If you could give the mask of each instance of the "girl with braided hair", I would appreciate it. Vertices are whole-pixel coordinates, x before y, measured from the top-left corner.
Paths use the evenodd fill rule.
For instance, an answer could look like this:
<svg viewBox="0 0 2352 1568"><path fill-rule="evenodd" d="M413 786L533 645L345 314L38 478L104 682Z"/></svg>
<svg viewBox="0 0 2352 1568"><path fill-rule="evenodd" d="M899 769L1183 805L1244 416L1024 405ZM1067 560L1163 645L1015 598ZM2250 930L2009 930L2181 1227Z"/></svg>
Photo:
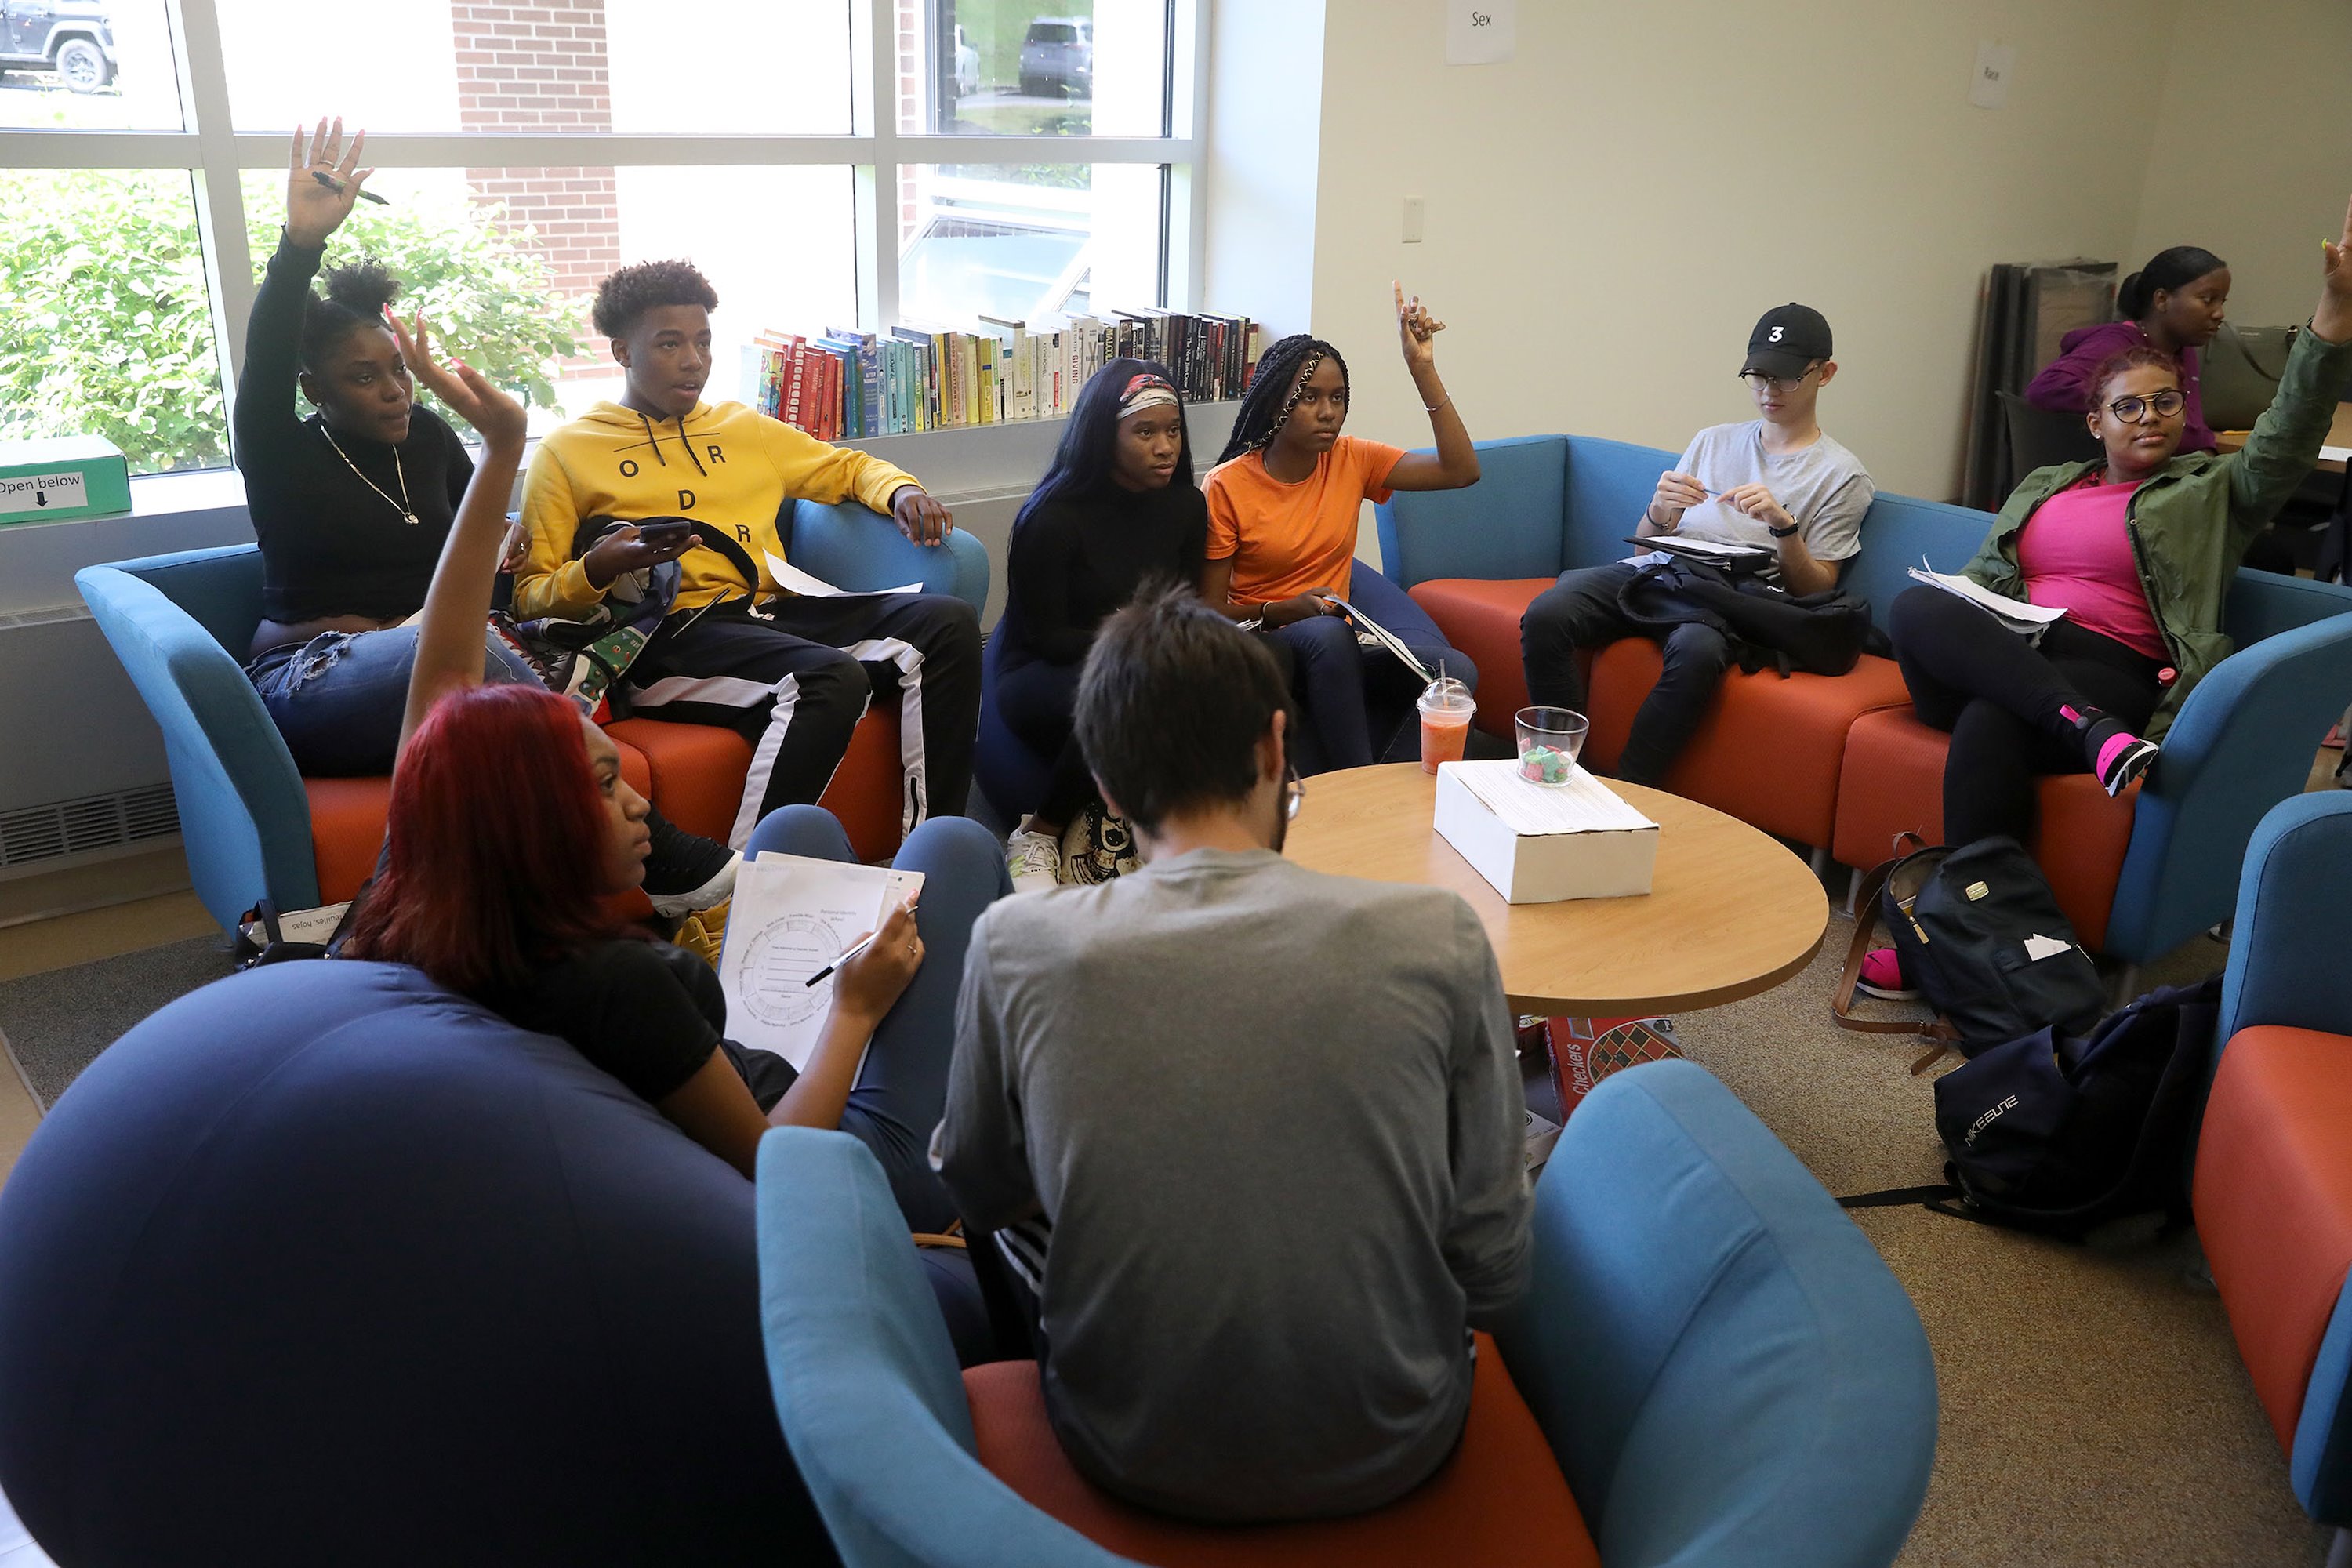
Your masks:
<svg viewBox="0 0 2352 1568"><path fill-rule="evenodd" d="M1303 334L1282 339L1264 355L1222 458L1202 486L1211 519L1201 597L1237 620L1255 621L1291 654L1306 724L1300 745L1302 773L1368 765L1389 752L1406 728L1419 684L1391 654L1362 647L1333 600L1346 598L1402 641L1423 664L1475 686L1476 668L1401 589L1354 557L1361 502L1385 500L1392 491L1459 489L1476 482L1480 466L1470 437L1434 367L1433 339L1444 326L1396 285L1395 306L1402 352L1432 426L1434 455L1341 435L1350 392L1346 363L1331 344Z"/></svg>

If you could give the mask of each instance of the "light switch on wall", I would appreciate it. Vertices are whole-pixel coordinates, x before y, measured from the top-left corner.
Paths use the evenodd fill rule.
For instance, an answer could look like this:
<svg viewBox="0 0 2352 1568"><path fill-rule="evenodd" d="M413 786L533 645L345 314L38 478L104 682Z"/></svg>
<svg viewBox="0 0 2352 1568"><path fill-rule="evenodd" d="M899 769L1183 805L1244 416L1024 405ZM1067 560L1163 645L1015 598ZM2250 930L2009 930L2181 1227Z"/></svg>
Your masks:
<svg viewBox="0 0 2352 1568"><path fill-rule="evenodd" d="M1406 243L1421 243L1423 238L1424 207L1423 198L1416 195L1404 197L1402 221L1402 241Z"/></svg>

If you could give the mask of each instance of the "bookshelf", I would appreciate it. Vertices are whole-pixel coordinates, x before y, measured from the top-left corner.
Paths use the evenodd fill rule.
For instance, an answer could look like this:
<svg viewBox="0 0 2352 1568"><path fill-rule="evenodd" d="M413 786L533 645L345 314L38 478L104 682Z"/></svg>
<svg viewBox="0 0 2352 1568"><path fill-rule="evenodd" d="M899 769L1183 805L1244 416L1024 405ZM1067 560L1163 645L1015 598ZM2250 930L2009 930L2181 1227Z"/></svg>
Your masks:
<svg viewBox="0 0 2352 1568"><path fill-rule="evenodd" d="M954 511L957 526L971 533L987 551L991 565L990 595L981 619L983 627L993 627L1003 603L1007 544L1013 517L1049 464L1069 420L1060 416L843 440L838 445L871 453L909 473ZM1212 465L1230 434L1241 403L1229 401L1186 404L1187 428L1194 458L1196 480Z"/></svg>
<svg viewBox="0 0 2352 1568"><path fill-rule="evenodd" d="M1043 477L1069 422L1066 416L841 440L835 444L871 453L918 477L929 490L952 505L957 500L1017 489L1023 496ZM1197 477L1213 462L1229 435L1240 405L1238 400L1186 404L1185 412Z"/></svg>

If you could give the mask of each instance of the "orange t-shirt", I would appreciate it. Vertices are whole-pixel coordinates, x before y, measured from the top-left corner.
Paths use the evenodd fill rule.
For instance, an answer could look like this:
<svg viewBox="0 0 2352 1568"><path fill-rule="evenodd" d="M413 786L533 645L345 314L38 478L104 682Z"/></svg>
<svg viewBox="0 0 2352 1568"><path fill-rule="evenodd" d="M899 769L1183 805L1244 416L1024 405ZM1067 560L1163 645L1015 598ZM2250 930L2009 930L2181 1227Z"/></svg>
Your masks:
<svg viewBox="0 0 2352 1568"><path fill-rule="evenodd" d="M1202 486L1210 513L1206 558L1234 562L1229 596L1236 605L1283 600L1319 586L1348 592L1362 500L1385 501L1391 492L1384 483L1405 449L1341 435L1307 479L1288 484L1267 474L1261 453L1252 452L1211 470Z"/></svg>

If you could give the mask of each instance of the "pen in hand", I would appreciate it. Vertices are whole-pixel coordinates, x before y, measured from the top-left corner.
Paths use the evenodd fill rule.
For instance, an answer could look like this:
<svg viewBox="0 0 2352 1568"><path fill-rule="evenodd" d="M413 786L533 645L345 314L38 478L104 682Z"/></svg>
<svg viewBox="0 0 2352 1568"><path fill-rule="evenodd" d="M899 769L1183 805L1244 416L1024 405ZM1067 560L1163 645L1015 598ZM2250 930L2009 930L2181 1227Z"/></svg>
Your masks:
<svg viewBox="0 0 2352 1568"><path fill-rule="evenodd" d="M871 932L854 943L832 961L810 975L804 982L804 987L812 987L834 973L842 966L854 960L869 948L878 933L878 930L875 932Z"/></svg>
<svg viewBox="0 0 2352 1568"><path fill-rule="evenodd" d="M312 176L318 183L340 195L345 188L343 183L321 170L312 169ZM389 205L388 199L375 193L362 188L359 193L359 198L380 205Z"/></svg>

